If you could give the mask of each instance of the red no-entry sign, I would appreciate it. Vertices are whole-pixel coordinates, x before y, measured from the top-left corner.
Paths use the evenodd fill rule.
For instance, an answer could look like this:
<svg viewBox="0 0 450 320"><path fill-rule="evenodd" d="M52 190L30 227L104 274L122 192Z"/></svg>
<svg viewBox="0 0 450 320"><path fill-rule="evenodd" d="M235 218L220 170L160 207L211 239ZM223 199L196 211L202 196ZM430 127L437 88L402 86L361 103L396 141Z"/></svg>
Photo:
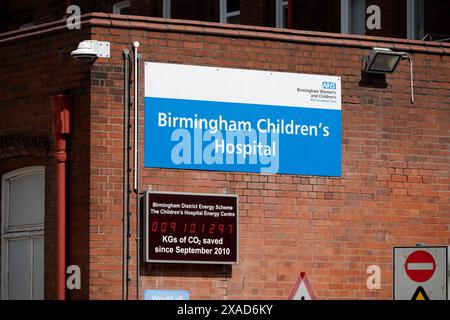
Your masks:
<svg viewBox="0 0 450 320"><path fill-rule="evenodd" d="M446 246L417 246L413 247L393 247L393 296L394 300L448 300L448 252L450 252L450 248Z"/></svg>
<svg viewBox="0 0 450 320"><path fill-rule="evenodd" d="M434 258L431 254L426 251L422 250L418 250L411 253L407 258L405 262L405 269L406 273L410 279L416 282L424 282L430 279L433 275L436 269L436 263Z"/></svg>

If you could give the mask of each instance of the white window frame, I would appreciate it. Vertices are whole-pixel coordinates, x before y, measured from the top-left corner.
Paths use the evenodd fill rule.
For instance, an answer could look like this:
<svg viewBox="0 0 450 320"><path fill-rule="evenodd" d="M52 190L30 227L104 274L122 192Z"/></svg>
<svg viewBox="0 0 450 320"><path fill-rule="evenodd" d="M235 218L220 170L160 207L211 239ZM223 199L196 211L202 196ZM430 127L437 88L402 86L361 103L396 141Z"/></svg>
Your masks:
<svg viewBox="0 0 450 320"><path fill-rule="evenodd" d="M407 39L422 39L424 36L424 0L407 0Z"/></svg>
<svg viewBox="0 0 450 320"><path fill-rule="evenodd" d="M125 0L125 1L118 2L113 5L113 13L116 14L121 14L121 10L130 7L130 2L129 0Z"/></svg>
<svg viewBox="0 0 450 320"><path fill-rule="evenodd" d="M285 23L283 14L284 10L284 7L289 5L289 1L287 0L276 0L276 27L279 28L287 28L287 20ZM285 24L286 22L286 27L284 26Z"/></svg>
<svg viewBox="0 0 450 320"><path fill-rule="evenodd" d="M40 173L45 175L45 166L30 166L11 171L1 176L1 184L2 191L1 196L1 226L0 230L1 246L1 267L0 271L1 275L1 299L4 300L8 299L8 250L7 241L12 240L17 240L30 239L32 244L31 249L31 264L33 261L33 240L45 237L44 236L44 224L37 224L19 227L15 227L9 228L9 184L11 179L21 177L32 174ZM31 277L31 295L33 292L33 280Z"/></svg>
<svg viewBox="0 0 450 320"><path fill-rule="evenodd" d="M220 0L220 22L223 23L228 23L228 19L236 16L240 16L240 10L235 11L231 12L227 12L227 1L229 0Z"/></svg>
<svg viewBox="0 0 450 320"><path fill-rule="evenodd" d="M162 14L163 18L171 18L171 0L163 0Z"/></svg>
<svg viewBox="0 0 450 320"><path fill-rule="evenodd" d="M341 0L341 33L348 34L359 34L364 35L366 32L366 7L365 0Z"/></svg>

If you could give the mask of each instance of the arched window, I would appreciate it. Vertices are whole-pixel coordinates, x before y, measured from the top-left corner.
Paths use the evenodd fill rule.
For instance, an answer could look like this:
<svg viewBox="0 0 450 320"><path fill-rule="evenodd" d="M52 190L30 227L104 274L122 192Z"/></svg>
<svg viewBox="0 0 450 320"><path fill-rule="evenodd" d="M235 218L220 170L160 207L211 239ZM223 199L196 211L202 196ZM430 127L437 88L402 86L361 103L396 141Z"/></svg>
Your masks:
<svg viewBox="0 0 450 320"><path fill-rule="evenodd" d="M44 299L44 211L45 189L45 171L43 166L34 166L18 169L3 175L1 182L1 203L1 295L1 299Z"/></svg>

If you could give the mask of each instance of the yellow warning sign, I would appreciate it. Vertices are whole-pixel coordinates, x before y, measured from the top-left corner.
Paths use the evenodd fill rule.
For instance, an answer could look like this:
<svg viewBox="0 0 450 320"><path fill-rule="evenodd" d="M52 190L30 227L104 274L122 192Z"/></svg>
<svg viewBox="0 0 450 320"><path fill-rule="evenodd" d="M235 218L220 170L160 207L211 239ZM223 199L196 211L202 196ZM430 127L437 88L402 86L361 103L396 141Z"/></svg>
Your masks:
<svg viewBox="0 0 450 320"><path fill-rule="evenodd" d="M422 286L419 286L416 290L411 299L412 300L430 300L426 292Z"/></svg>

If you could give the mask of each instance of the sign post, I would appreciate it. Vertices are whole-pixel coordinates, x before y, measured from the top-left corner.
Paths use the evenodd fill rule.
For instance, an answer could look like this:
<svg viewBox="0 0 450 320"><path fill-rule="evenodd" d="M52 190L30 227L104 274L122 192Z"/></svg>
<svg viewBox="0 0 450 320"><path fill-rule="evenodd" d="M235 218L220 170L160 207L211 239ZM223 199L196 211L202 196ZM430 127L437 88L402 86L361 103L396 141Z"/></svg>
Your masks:
<svg viewBox="0 0 450 320"><path fill-rule="evenodd" d="M394 300L448 300L448 269L447 246L419 246L417 247L394 247Z"/></svg>

